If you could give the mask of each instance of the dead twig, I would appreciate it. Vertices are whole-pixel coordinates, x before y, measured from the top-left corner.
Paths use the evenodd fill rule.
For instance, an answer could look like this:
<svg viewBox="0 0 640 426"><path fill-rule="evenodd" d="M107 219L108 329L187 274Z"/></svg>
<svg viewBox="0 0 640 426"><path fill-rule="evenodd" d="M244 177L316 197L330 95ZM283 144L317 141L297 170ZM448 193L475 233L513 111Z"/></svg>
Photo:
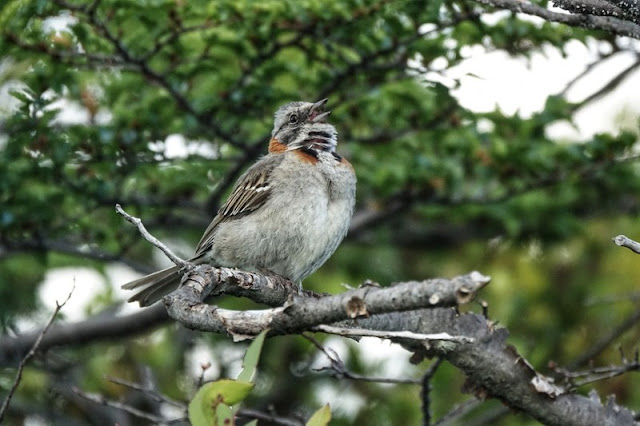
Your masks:
<svg viewBox="0 0 640 426"><path fill-rule="evenodd" d="M175 255L168 247L148 232L141 220L141 219L130 215L124 211L120 204L116 204L115 208L116 212L124 217L128 221L136 226L143 238L153 245L158 248L176 265L183 268L190 265L188 262Z"/></svg>
<svg viewBox="0 0 640 426"><path fill-rule="evenodd" d="M313 369L318 372L325 371L330 371L332 375L341 378L366 382L397 384L406 384L417 385L421 383L421 380L411 379L402 379L364 376L350 372L345 365L336 352L330 349L325 348L321 343L308 333L303 333L302 336L308 340L326 356L331 365L323 367Z"/></svg>
<svg viewBox="0 0 640 426"><path fill-rule="evenodd" d="M75 283L65 300L61 303L56 302L56 307L48 322L39 334L28 353L23 357L18 366L16 376L7 396L0 408L0 423L2 423L4 416L14 394L21 380L23 371L28 361L34 356L40 345L45 335L53 323L57 315L69 300L75 288Z"/></svg>

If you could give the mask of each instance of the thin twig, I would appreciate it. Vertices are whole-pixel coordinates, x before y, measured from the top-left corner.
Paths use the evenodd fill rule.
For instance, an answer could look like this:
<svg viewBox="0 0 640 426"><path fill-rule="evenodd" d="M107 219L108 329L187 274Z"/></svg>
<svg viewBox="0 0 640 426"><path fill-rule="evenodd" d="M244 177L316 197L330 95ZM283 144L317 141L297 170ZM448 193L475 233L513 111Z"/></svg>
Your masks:
<svg viewBox="0 0 640 426"><path fill-rule="evenodd" d="M262 420L272 423L285 426L304 426L305 423L301 420L284 417L275 414L262 412L257 410L245 408L240 408L236 414L240 417L246 417L255 419Z"/></svg>
<svg viewBox="0 0 640 426"><path fill-rule="evenodd" d="M588 298L584 303L584 307L590 307L608 304L612 304L626 302L638 302L640 299L640 291L633 291L635 292L616 294L610 294L602 296L592 297Z"/></svg>
<svg viewBox="0 0 640 426"><path fill-rule="evenodd" d="M424 374L422 379L421 396L422 401L423 423L424 426L431 426L430 396L431 386L431 380L434 375L438 369L444 359L439 356L431 365L428 370Z"/></svg>
<svg viewBox="0 0 640 426"><path fill-rule="evenodd" d="M447 333L442 333L424 334L405 331L383 331L353 328L351 329L336 327L325 325L318 325L313 328L313 331L321 332L349 337L376 337L384 339L408 339L422 341L438 340L439 341L450 341L462 343L471 343L475 339L464 336L453 336Z"/></svg>
<svg viewBox="0 0 640 426"><path fill-rule="evenodd" d="M112 382L135 390L149 395L157 401L166 403L185 410L187 409L187 405L182 402L174 400L152 388L151 387L128 381L127 380L115 377L106 377L106 379Z"/></svg>
<svg viewBox="0 0 640 426"><path fill-rule="evenodd" d="M72 288L65 300L61 303L56 302L56 307L48 322L39 334L37 338L28 353L23 357L18 366L18 369L12 386L0 409L0 423L2 423L5 413L16 390L21 380L23 371L27 362L34 356L42 340L60 311L70 299L75 288L75 282Z"/></svg>
<svg viewBox="0 0 640 426"><path fill-rule="evenodd" d="M143 238L153 245L158 248L176 265L183 268L189 266L189 262L185 261L174 254L168 247L148 232L140 219L130 215L123 210L119 203L115 207L116 212L123 216L128 221L136 226Z"/></svg>
<svg viewBox="0 0 640 426"><path fill-rule="evenodd" d="M565 98L570 91L575 87L575 85L591 72L594 68L603 63L608 59L617 54L621 51L615 47L611 52L604 54L598 54L595 60L587 64L583 70L570 81L566 85L558 95L559 96Z"/></svg>
<svg viewBox="0 0 640 426"><path fill-rule="evenodd" d="M183 417L171 420L168 420L164 418L138 409L130 405L115 401L110 400L101 395L97 395L87 393L73 386L72 390L75 394L87 400L97 404L119 409L139 418L147 420L156 424L165 424L183 420Z"/></svg>
<svg viewBox="0 0 640 426"><path fill-rule="evenodd" d="M620 72L606 84L602 87L576 104L573 108L573 112L576 112L584 107L588 105L592 102L610 93L617 87L633 72L640 66L640 60L636 60L636 61Z"/></svg>
<svg viewBox="0 0 640 426"><path fill-rule="evenodd" d="M631 371L640 371L640 363L638 360L636 354L636 359L632 362L624 362L623 365L613 366L597 367L589 370L573 372L562 368L557 368L554 370L568 380L572 388L575 389L591 383L619 376Z"/></svg>
<svg viewBox="0 0 640 426"><path fill-rule="evenodd" d="M587 350L566 367L570 370L585 364L596 357L607 348L613 341L621 336L639 322L640 322L640 309L637 309L621 323L611 330L611 332L597 341Z"/></svg>
<svg viewBox="0 0 640 426"><path fill-rule="evenodd" d="M440 418L433 426L444 426L448 424L463 424L464 422L460 421L460 418L472 410L479 406L482 402L481 400L474 398L470 398L459 404L455 406L447 413Z"/></svg>
<svg viewBox="0 0 640 426"><path fill-rule="evenodd" d="M207 370L211 367L211 363L210 362L200 363L201 370L200 374L196 383L196 388L198 388L202 387L205 381L205 374Z"/></svg>
<svg viewBox="0 0 640 426"><path fill-rule="evenodd" d="M518 412L504 405L500 405L476 414L462 422L457 422L454 417L453 421L447 420L442 423L438 422L433 426L456 425L463 424L466 426L483 426L496 424L501 419L512 413ZM476 406L485 401L479 400L469 400L476 403ZM465 413L475 408L474 406L471 406Z"/></svg>
<svg viewBox="0 0 640 426"><path fill-rule="evenodd" d="M335 351L326 348L311 335L308 333L303 333L302 336L308 340L322 352L323 352L330 362L330 366L313 369L318 372L330 370L335 377L366 382L394 384L406 384L417 385L421 383L421 380L411 379L402 379L365 376L350 372L346 367L344 363Z"/></svg>

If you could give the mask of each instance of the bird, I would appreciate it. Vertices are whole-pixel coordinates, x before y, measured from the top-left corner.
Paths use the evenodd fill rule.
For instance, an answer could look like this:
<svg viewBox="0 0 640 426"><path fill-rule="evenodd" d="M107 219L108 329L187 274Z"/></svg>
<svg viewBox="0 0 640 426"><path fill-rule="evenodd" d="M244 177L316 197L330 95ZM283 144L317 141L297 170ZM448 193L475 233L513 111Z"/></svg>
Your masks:
<svg viewBox="0 0 640 426"><path fill-rule="evenodd" d="M347 234L355 206L357 177L349 161L336 152L338 140L336 128L326 121L331 112L325 109L328 98L315 102L298 101L287 103L276 110L267 152L239 177L226 201L206 229L189 262L193 264L209 264L216 267L231 267L250 272L280 275L301 286L302 280L317 270L334 252ZM124 284L123 289L139 291L127 301L138 302L141 307L152 305L179 287L182 273L177 265Z"/></svg>

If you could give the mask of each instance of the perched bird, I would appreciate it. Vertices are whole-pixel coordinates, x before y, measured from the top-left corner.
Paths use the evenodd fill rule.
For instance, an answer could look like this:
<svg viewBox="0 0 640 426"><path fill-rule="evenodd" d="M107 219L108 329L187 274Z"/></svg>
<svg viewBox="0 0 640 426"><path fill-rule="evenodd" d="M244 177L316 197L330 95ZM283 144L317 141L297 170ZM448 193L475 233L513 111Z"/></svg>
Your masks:
<svg viewBox="0 0 640 426"><path fill-rule="evenodd" d="M279 108L276 112L268 153L251 166L237 181L228 199L219 210L202 237L190 262L222 267L233 267L247 271L277 274L298 283L318 269L334 252L347 233L355 203L356 177L352 166L348 161L336 153L337 133L335 127L327 122L330 111L323 110L327 99L316 102L291 102ZM128 300L138 301L141 307L151 305L177 288L181 279L178 266L174 266L151 274L123 285L123 289L142 289Z"/></svg>

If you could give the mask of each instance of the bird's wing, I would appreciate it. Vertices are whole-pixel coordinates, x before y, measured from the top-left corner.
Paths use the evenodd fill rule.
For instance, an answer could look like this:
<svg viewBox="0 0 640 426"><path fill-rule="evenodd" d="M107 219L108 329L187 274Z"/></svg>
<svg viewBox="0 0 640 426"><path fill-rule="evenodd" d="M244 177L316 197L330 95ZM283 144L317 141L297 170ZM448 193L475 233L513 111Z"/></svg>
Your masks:
<svg viewBox="0 0 640 426"><path fill-rule="evenodd" d="M217 214L212 221L204 233L196 249L196 257L207 251L211 246L215 228L222 222L239 218L254 211L264 204L272 192L272 187L270 181L270 177L273 170L279 165L283 158L282 155L273 156L269 155L264 157L247 170L238 180L225 204L219 209Z"/></svg>

